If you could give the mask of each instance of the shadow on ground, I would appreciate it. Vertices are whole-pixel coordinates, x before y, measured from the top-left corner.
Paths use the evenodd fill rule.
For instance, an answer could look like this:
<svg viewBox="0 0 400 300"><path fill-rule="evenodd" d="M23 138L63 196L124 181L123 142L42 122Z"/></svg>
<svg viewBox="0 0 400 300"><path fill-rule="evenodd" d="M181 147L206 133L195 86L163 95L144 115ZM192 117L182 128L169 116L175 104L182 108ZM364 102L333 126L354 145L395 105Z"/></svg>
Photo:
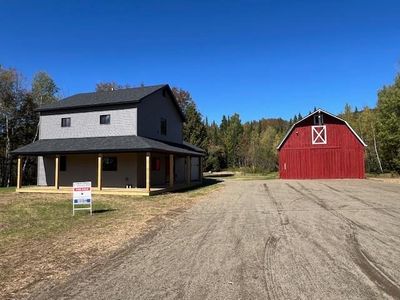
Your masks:
<svg viewBox="0 0 400 300"><path fill-rule="evenodd" d="M223 182L223 180L212 178L203 178L203 181L201 185L198 185L190 187L174 192L175 193L183 193L189 191L194 191L199 190L202 188L218 184L219 183Z"/></svg>
<svg viewBox="0 0 400 300"><path fill-rule="evenodd" d="M100 214L110 212L116 211L118 209L112 208L104 208L102 209L95 209L93 210L93 214Z"/></svg>

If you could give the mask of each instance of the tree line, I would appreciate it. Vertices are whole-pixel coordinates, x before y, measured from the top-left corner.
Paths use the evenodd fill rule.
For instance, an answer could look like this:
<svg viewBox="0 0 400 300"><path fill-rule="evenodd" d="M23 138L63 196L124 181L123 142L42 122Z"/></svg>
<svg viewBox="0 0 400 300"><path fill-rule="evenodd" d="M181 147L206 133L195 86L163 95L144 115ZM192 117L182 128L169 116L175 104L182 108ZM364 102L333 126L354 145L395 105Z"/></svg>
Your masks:
<svg viewBox="0 0 400 300"><path fill-rule="evenodd" d="M185 141L207 150L204 166L204 171L217 171L230 168L239 168L248 172L272 172L278 170L278 154L276 148L290 127L295 123L303 118L301 114L296 114L289 121L281 118L265 119L243 122L237 113L223 117L219 123L214 121L210 122L203 117L189 91L174 86L172 90L186 118L183 129L183 133ZM12 68L5 68L0 65L0 186L16 185L16 162L10 154L12 150L37 140L39 129L39 120L36 110L40 105L60 101L60 90L50 75L45 72L37 72L29 85L19 72ZM361 111L346 104L340 117L346 120L368 145L366 149L366 172L393 172L400 173L400 73L395 78L393 84L382 87L377 96L378 100L375 108L364 107ZM35 157L26 157L23 162L24 184L35 184L37 168ZM132 85L121 85L114 82L101 82L96 85L95 91L113 90L130 87Z"/></svg>
<svg viewBox="0 0 400 300"><path fill-rule="evenodd" d="M10 152L19 147L33 142L38 138L39 128L39 120L38 115L35 110L41 105L54 102L59 100L58 94L59 90L54 81L46 72L37 72L34 76L30 85L25 84L25 78L16 70L12 68L5 68L0 65L0 186L6 186L15 185L16 179L16 164ZM26 157L23 163L24 180L25 184L36 184L36 159L32 157Z"/></svg>

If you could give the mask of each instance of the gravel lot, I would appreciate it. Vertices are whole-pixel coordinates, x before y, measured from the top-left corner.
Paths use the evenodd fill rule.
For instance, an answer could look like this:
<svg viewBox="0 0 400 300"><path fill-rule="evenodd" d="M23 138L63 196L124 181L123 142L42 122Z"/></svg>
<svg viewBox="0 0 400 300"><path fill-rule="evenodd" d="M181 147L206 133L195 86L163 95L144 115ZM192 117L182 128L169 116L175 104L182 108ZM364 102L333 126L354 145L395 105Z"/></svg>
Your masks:
<svg viewBox="0 0 400 300"><path fill-rule="evenodd" d="M210 194L203 200L171 221L162 223L158 227L95 267L76 274L61 285L32 295L34 299L64 298L89 299L236 299L365 299L400 298L400 185L390 184L367 180L291 181L276 180L262 181L241 181L227 180L223 189Z"/></svg>

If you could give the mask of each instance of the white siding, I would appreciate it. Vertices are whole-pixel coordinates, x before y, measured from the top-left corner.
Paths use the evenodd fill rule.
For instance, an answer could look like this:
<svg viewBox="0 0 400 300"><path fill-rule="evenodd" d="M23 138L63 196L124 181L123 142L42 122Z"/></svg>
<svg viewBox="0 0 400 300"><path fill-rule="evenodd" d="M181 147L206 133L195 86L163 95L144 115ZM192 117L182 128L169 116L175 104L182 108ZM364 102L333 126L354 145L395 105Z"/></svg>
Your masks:
<svg viewBox="0 0 400 300"><path fill-rule="evenodd" d="M83 112L48 115L44 115L40 116L40 139L76 138L89 137L114 136L133 135L137 135L137 108L127 108L123 109ZM100 125L100 115L104 115L109 113L111 117L111 124L105 125ZM61 127L61 119L71 117L71 127Z"/></svg>

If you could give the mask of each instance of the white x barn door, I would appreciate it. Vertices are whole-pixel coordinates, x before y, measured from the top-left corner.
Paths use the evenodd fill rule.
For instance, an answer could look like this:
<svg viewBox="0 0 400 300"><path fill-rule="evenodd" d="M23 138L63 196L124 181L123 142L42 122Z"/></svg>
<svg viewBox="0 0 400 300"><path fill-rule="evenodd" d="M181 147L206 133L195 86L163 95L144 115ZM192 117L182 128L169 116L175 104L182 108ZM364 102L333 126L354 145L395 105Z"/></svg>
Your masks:
<svg viewBox="0 0 400 300"><path fill-rule="evenodd" d="M325 125L320 125L322 126L312 126L312 144L327 144L327 140L326 127Z"/></svg>

